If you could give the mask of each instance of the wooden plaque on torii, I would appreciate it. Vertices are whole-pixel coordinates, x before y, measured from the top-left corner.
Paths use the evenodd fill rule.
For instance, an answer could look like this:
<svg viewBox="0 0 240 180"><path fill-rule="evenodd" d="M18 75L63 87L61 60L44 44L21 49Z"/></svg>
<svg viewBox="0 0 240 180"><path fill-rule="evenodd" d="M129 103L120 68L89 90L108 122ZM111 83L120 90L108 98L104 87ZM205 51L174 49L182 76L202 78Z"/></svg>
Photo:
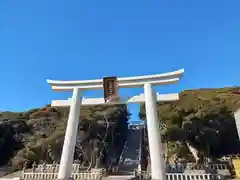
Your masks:
<svg viewBox="0 0 240 180"><path fill-rule="evenodd" d="M113 97L118 97L118 92L117 81L117 77L105 77L104 76L103 81L104 96L105 102L106 102L112 98Z"/></svg>

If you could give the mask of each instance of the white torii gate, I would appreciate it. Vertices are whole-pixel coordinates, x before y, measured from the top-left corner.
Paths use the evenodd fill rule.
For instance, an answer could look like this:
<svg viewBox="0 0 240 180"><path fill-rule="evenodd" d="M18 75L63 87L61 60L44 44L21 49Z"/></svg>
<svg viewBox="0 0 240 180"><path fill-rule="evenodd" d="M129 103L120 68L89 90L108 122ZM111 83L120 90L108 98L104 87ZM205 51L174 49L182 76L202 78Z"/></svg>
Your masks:
<svg viewBox="0 0 240 180"><path fill-rule="evenodd" d="M239 109L234 113L234 117L237 130L239 141L240 139L240 109Z"/></svg>
<svg viewBox="0 0 240 180"><path fill-rule="evenodd" d="M145 102L147 123L148 136L149 146L151 165L151 173L152 179L157 180L166 180L165 167L163 156L163 151L160 133L159 130L159 121L157 116L156 101L175 101L179 99L178 93L174 94L169 94L161 95L153 91L152 86L155 85L165 85L174 83L178 82L184 73L184 69L182 69L177 71L153 75L131 77L117 78L117 84L118 88L127 88L144 87L144 93L136 96L131 97L124 101L112 102L108 102L107 104L139 103ZM80 106L85 105L90 105L105 104L105 98L91 98L85 99L81 97L80 92L91 89L103 89L103 79L98 79L94 80L70 81L66 81L46 80L51 85L53 90L60 91L73 91L72 99L64 100L53 100L51 106L70 106L69 119L68 119L64 142L58 175L58 180L65 180L71 177L71 173L74 153L77 135L80 112Z"/></svg>

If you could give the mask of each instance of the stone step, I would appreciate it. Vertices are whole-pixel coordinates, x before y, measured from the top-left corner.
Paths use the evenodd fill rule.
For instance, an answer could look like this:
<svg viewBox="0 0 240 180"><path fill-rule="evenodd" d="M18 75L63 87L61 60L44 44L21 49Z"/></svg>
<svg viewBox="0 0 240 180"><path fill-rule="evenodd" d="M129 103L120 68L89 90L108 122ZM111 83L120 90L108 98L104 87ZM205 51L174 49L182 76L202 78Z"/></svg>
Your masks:
<svg viewBox="0 0 240 180"><path fill-rule="evenodd" d="M103 177L102 180L130 180L135 177L132 175L110 175L112 176Z"/></svg>

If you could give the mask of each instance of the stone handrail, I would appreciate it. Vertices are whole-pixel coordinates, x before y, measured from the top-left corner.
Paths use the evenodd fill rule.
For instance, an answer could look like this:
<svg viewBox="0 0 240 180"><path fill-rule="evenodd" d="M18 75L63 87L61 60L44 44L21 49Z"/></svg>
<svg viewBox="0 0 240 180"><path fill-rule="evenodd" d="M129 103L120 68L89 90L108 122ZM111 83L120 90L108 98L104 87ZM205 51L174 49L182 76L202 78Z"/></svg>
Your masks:
<svg viewBox="0 0 240 180"><path fill-rule="evenodd" d="M59 171L59 166L61 165L57 164L41 164L39 165L38 165L34 168L32 168L32 172L39 172L54 173ZM85 169L79 164L73 164L72 167L72 173L77 173L82 171Z"/></svg>
<svg viewBox="0 0 240 180"><path fill-rule="evenodd" d="M37 173L27 172L29 173L24 173L22 179L26 180L33 179L40 179L53 180L57 180L58 173L40 173L42 172ZM98 180L101 175L101 173L97 172L92 172L90 171L88 172L74 173L73 172L71 177L74 179L85 180L89 179L94 180Z"/></svg>
<svg viewBox="0 0 240 180"><path fill-rule="evenodd" d="M167 180L212 180L214 179L219 180L223 179L223 177L219 175L207 174L192 174L188 173L190 174L184 173L167 173L166 176L167 176Z"/></svg>
<svg viewBox="0 0 240 180"><path fill-rule="evenodd" d="M228 170L228 168L227 164L207 164L207 166L205 165L195 165L189 164L185 165L181 164L176 164L170 165L172 164L167 164L166 167L166 171L168 172L177 171L182 172L180 171L191 170L203 170L207 169L212 170Z"/></svg>
<svg viewBox="0 0 240 180"><path fill-rule="evenodd" d="M211 179L222 180L223 178L223 176L219 175L210 174L206 174L190 173L166 173L166 179L169 180L213 180ZM141 174L137 174L143 177L143 179L148 179L150 178L150 174L147 172L146 171L142 171Z"/></svg>
<svg viewBox="0 0 240 180"><path fill-rule="evenodd" d="M32 170L30 169L26 169L22 171L22 175L21 179L27 180L30 179L45 179L52 180L57 179L58 175L58 173L59 165L53 164L55 165L49 164L40 164L42 165L35 166ZM105 173L104 169L93 169L90 171L83 171L81 170L81 166L78 164L73 164L73 168L71 178L76 179L76 180L79 179L79 180L84 179L84 180L88 179L95 180L99 179L99 177L103 176Z"/></svg>

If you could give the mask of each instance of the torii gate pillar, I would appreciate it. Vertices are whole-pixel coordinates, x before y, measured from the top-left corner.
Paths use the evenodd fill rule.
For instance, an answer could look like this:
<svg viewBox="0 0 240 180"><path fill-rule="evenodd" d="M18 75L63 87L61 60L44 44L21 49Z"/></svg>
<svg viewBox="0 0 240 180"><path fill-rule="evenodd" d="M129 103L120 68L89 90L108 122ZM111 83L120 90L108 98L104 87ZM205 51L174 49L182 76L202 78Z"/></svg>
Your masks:
<svg viewBox="0 0 240 180"><path fill-rule="evenodd" d="M78 128L80 113L80 106L82 99L80 96L80 93L78 88L74 88L73 91L72 99L70 107L69 116L66 129L64 142L62 152L59 170L58 177L59 180L67 180L70 176L71 178L72 167L75 149L76 141L77 140Z"/></svg>
<svg viewBox="0 0 240 180"><path fill-rule="evenodd" d="M164 155L162 144L161 137L159 129L159 121L157 115L156 102L157 98L157 94L153 92L152 87L152 85L148 83L144 85L145 103L146 114L147 122L148 139L150 156L151 164L151 173L152 179L157 180L164 180L166 179L165 170L165 165L163 157L163 153Z"/></svg>
<svg viewBox="0 0 240 180"><path fill-rule="evenodd" d="M125 78L118 78L117 83L118 87L144 87L144 93L137 96L132 97L124 101L116 101L106 103L108 104L139 103L145 102L147 122L148 137L151 165L151 178L154 180L166 180L166 176L162 145L156 106L156 101L175 101L179 99L178 94L173 94L161 95L153 91L152 85L162 85L171 84L177 82L183 74L185 70L181 69L181 70L173 72L161 74L146 76L141 76ZM101 78L97 80L79 81L59 81L47 80L48 83L52 85L52 89L60 91L73 91L73 95L71 99L65 100L58 100L52 101L52 106L70 106L69 118L68 120L62 154L58 176L58 180L66 180L71 177L71 173L74 153L78 127L80 112L80 105L88 105L105 104L105 98L90 98L88 99L80 98L80 91L88 89L103 89L103 82Z"/></svg>

